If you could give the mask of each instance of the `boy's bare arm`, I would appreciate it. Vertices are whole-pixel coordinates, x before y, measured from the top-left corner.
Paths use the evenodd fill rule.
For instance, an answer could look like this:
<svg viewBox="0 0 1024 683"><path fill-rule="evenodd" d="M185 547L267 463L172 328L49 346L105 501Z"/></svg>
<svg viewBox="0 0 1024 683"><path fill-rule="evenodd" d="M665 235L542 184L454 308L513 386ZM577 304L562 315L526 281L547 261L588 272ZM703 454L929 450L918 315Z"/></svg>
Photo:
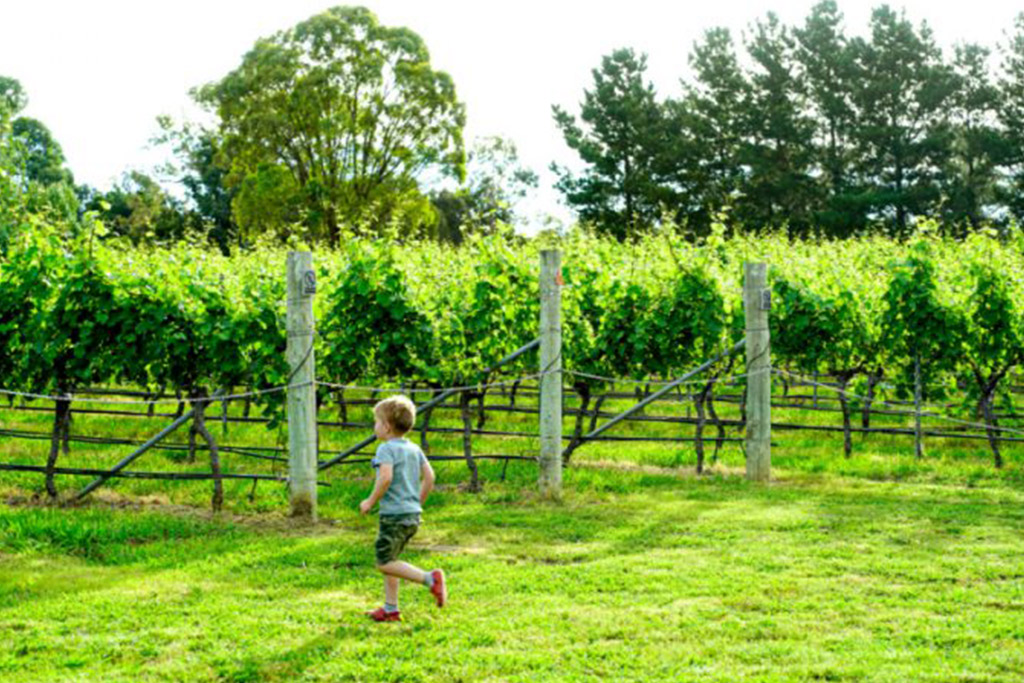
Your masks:
<svg viewBox="0 0 1024 683"><path fill-rule="evenodd" d="M420 499L421 505L425 503L434 486L435 480L435 475L434 471L428 462L425 462L421 472L422 476L422 480L420 490Z"/></svg>
<svg viewBox="0 0 1024 683"><path fill-rule="evenodd" d="M360 503L360 511L366 515L383 496L390 486L393 478L393 464L381 464L378 470L374 488L369 497Z"/></svg>

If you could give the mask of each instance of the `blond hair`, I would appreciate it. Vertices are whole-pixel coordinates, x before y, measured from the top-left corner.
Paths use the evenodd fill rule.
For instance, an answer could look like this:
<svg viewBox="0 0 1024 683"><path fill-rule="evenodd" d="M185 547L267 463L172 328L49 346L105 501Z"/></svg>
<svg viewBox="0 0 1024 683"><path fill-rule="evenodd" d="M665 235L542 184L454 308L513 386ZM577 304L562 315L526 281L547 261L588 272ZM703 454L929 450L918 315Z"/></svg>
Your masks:
<svg viewBox="0 0 1024 683"><path fill-rule="evenodd" d="M396 395L380 401L374 407L374 414L380 418L396 435L403 435L412 429L416 418L416 408L413 402L407 397L403 395Z"/></svg>

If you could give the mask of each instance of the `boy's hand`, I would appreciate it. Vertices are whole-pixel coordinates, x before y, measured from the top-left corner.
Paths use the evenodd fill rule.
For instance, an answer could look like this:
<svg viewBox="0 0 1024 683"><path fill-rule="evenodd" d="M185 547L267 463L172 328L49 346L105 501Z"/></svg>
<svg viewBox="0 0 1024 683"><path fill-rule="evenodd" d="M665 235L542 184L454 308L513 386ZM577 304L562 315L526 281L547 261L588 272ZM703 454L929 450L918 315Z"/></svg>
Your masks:
<svg viewBox="0 0 1024 683"><path fill-rule="evenodd" d="M360 512L363 514L369 513L375 503L369 498L362 501L359 505Z"/></svg>

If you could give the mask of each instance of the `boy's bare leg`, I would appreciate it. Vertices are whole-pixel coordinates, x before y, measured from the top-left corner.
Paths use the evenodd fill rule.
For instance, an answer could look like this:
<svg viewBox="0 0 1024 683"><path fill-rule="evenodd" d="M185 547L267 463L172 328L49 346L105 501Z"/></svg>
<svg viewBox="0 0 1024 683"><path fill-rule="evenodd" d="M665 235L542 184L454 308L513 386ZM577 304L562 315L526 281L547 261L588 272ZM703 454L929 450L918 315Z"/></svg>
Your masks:
<svg viewBox="0 0 1024 683"><path fill-rule="evenodd" d="M426 573L414 566L404 562L396 560L383 565L378 565L377 569L388 577L394 577L404 579L408 581L421 584L425 584L426 580Z"/></svg>
<svg viewBox="0 0 1024 683"><path fill-rule="evenodd" d="M385 604L398 606L399 581L396 577L386 575L384 580L385 586Z"/></svg>

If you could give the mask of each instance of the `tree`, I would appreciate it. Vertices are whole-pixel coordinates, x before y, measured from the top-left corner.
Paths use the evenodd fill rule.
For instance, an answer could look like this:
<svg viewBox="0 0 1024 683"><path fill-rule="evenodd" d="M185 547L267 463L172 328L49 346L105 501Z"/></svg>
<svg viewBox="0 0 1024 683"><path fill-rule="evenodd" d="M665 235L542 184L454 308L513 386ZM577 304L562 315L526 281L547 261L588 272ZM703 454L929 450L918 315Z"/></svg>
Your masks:
<svg viewBox="0 0 1024 683"><path fill-rule="evenodd" d="M744 202L738 208L738 216L745 225L763 228L787 226L792 233L806 234L811 226L810 209L814 202L814 189L810 174L812 156L813 124L807 115L803 88L798 76L794 54L795 45L789 31L781 25L776 15L770 12L765 20L758 22L746 47L756 69L749 76L749 92L742 121L743 139L738 151L738 160L743 168L748 169L743 185Z"/></svg>
<svg viewBox="0 0 1024 683"><path fill-rule="evenodd" d="M907 235L909 217L923 214L934 208L939 195L937 177L948 156L950 137L947 108L954 89L951 71L942 61L942 55L925 23L917 31L906 18L884 5L872 13L870 42L855 41L858 71L853 97L858 113L856 136L862 174L871 187L871 205L880 215L890 219L893 231L898 235Z"/></svg>
<svg viewBox="0 0 1024 683"><path fill-rule="evenodd" d="M801 79L815 123L813 134L815 165L820 172L819 180L826 194L816 208L815 223L832 236L849 236L865 224L865 212L860 204L853 171L854 155L852 140L856 114L851 99L856 73L855 56L842 27L843 16L833 0L823 0L813 7L803 26L793 31L797 44L795 56L802 70Z"/></svg>
<svg viewBox="0 0 1024 683"><path fill-rule="evenodd" d="M152 141L156 144L170 144L178 160L177 164L169 163L162 169L166 174L180 182L184 186L199 221L203 225L211 240L215 242L225 255L230 254L230 246L241 237L232 213L232 201L237 194L237 189L226 186L226 171L217 163L221 142L216 131L187 123L176 126L169 117L163 116L157 118L163 132Z"/></svg>
<svg viewBox="0 0 1024 683"><path fill-rule="evenodd" d="M264 228L253 223L243 205L259 204L261 184L251 182L256 176L281 176L274 168L289 174L291 185L275 182L274 192L287 192L314 236L337 245L343 224L372 233L396 217L423 220L423 202L416 180L428 167L462 179L465 163L462 136L465 114L450 76L431 67L428 50L420 37L409 29L381 26L371 11L356 7L335 7L274 36L258 41L235 71L195 92L196 99L220 116L221 162L229 170L228 185L240 189L232 204L242 229Z"/></svg>
<svg viewBox="0 0 1024 683"><path fill-rule="evenodd" d="M999 82L999 98L1002 104L999 108L998 117L1005 133L1005 149L1000 159L1000 165L1007 178L1007 185L1004 192L1004 200L1012 213L1019 221L1024 221L1024 12L1017 15L1014 25L1015 31L1009 38L1008 44L1001 47L1002 61Z"/></svg>
<svg viewBox="0 0 1024 683"><path fill-rule="evenodd" d="M105 193L93 193L87 204L87 208L96 212L113 234L129 238L133 244L178 241L184 237L189 227L188 218L179 201L169 196L154 179L139 171L126 173L121 182Z"/></svg>
<svg viewBox="0 0 1024 683"><path fill-rule="evenodd" d="M552 169L558 176L557 187L582 220L593 223L598 230L624 240L650 228L660 217L663 203L674 204L673 197L659 172L667 146L667 130L663 107L656 100L653 84L644 82L646 55L637 55L632 49L620 49L602 58L600 68L592 70L594 88L585 91L580 113L580 121L557 105L552 108L555 121L567 143L587 166L580 175L553 164Z"/></svg>
<svg viewBox="0 0 1024 683"><path fill-rule="evenodd" d="M696 43L689 60L695 74L695 84L684 84L684 99L675 109L680 128L687 131L693 151L679 155L685 165L681 174L685 179L682 184L689 188L688 216L692 229L705 233L719 210L734 203L742 183L744 173L738 157L743 134L742 127L743 108L748 99L750 86L739 64L730 32L725 28L714 28L704 33L703 42Z"/></svg>
<svg viewBox="0 0 1024 683"><path fill-rule="evenodd" d="M27 105L27 97L19 81L13 78L4 76L0 76L0 122L9 121L21 111Z"/></svg>
<svg viewBox="0 0 1024 683"><path fill-rule="evenodd" d="M15 223L22 203L21 190L16 180L18 164L15 157L15 147L12 131L13 119L25 105L27 101L22 87L18 81L9 77L0 76L0 250L5 251L10 235L11 226Z"/></svg>
<svg viewBox="0 0 1024 683"><path fill-rule="evenodd" d="M48 219L71 225L78 220L79 206L70 171L65 168L65 159L61 148L45 125L36 119L18 116L29 100L17 79L0 76L0 252L4 252L16 231L26 229L22 224L30 214L45 214Z"/></svg>
<svg viewBox="0 0 1024 683"><path fill-rule="evenodd" d="M535 172L520 164L516 144L499 136L489 136L476 141L467 157L467 175L465 184L454 191L446 189L432 193L431 200L439 215L437 237L443 241L460 244L469 232L491 233L501 224L513 224L516 220L515 203L526 197L530 190L537 188L538 178Z"/></svg>
<svg viewBox="0 0 1024 683"><path fill-rule="evenodd" d="M957 45L953 64L954 88L948 109L953 127L952 153L942 174L944 223L959 236L965 236L968 230L980 228L989 209L997 199L997 163L1005 154L1004 138L995 126L999 99L998 89L992 81L988 64L990 51L978 45Z"/></svg>
<svg viewBox="0 0 1024 683"><path fill-rule="evenodd" d="M61 147L44 124L34 118L20 117L13 121L11 133L19 147L20 164L24 183L36 182L42 185L52 185L60 183L73 184L72 173L64 167L66 161Z"/></svg>

